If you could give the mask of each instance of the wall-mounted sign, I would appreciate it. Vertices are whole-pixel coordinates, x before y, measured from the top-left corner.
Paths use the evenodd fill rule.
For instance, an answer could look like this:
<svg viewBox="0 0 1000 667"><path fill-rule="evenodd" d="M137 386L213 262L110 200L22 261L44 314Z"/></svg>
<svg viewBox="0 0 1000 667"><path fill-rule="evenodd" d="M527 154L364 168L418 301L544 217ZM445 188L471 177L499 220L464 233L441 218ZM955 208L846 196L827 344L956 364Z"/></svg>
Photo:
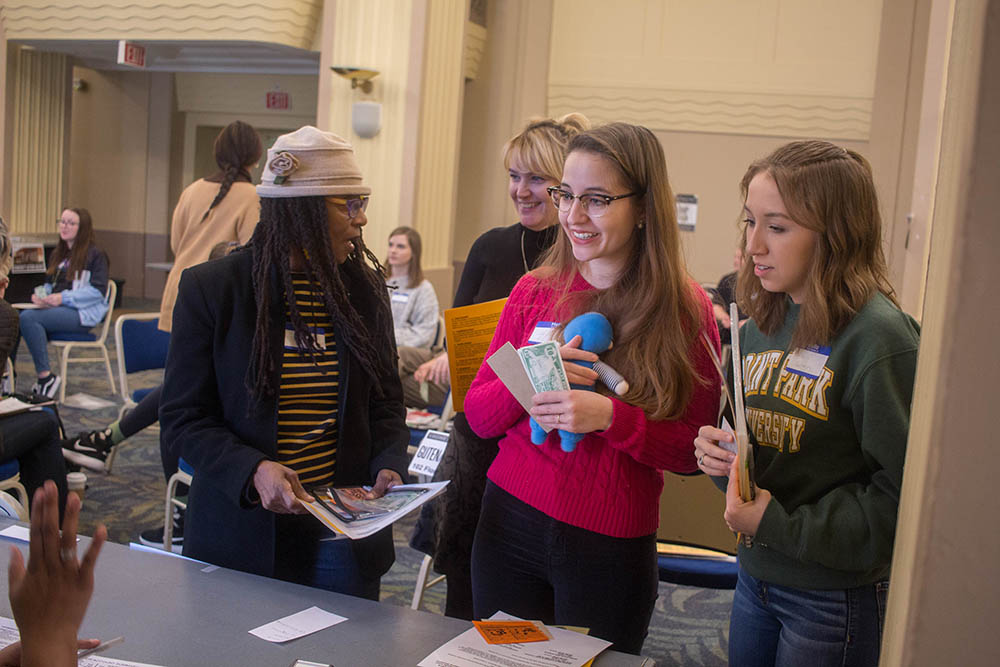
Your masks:
<svg viewBox="0 0 1000 667"><path fill-rule="evenodd" d="M697 217L698 199L697 195L685 194L676 194L676 210L679 229L683 231L695 231Z"/></svg>
<svg viewBox="0 0 1000 667"><path fill-rule="evenodd" d="M118 47L117 63L120 64L138 68L145 68L146 52L146 48L138 44L124 40L119 40Z"/></svg>
<svg viewBox="0 0 1000 667"><path fill-rule="evenodd" d="M288 92L271 91L266 93L266 108L273 110L288 110L290 107L290 96Z"/></svg>

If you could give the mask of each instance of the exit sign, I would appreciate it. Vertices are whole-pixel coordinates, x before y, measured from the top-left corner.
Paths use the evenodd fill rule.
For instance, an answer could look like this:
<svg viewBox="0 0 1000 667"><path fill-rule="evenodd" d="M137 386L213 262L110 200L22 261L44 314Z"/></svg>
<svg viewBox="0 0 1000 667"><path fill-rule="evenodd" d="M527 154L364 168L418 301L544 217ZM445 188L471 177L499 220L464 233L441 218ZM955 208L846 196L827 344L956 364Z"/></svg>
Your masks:
<svg viewBox="0 0 1000 667"><path fill-rule="evenodd" d="M118 50L117 63L138 68L145 68L146 52L146 48L140 45L124 40L119 40L118 45Z"/></svg>
<svg viewBox="0 0 1000 667"><path fill-rule="evenodd" d="M290 108L290 95L286 92L280 92L273 91L266 93L266 109L286 110Z"/></svg>

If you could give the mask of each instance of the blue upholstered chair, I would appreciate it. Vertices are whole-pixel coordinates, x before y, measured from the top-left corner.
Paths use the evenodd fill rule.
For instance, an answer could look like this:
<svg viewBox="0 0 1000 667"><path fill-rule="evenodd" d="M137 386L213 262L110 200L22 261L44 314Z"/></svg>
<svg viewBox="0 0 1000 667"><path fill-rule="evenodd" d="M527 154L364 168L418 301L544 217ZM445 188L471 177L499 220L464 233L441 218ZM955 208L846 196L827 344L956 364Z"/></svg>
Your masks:
<svg viewBox="0 0 1000 667"><path fill-rule="evenodd" d="M164 369L171 334L158 329L159 312L123 314L116 319L114 334L117 352L117 360L119 380L119 392L124 402L119 414L119 420L128 409L135 407L154 387L137 388L130 386L129 375L143 371ZM106 472L110 472L117 452L117 445L109 453L105 466Z"/></svg>

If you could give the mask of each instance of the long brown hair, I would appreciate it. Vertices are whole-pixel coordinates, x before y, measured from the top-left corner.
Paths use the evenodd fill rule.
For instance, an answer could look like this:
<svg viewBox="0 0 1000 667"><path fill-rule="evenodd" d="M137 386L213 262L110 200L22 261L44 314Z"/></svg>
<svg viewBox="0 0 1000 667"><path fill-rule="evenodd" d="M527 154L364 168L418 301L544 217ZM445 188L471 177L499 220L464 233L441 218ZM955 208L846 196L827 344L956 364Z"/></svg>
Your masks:
<svg viewBox="0 0 1000 667"><path fill-rule="evenodd" d="M655 420L676 419L683 415L695 383L707 381L697 376L690 359L690 351L701 329L702 320L691 282L682 259L674 196L670 188L663 149L654 134L644 127L620 123L612 123L578 134L569 143L569 154L578 151L594 154L608 161L619 174L627 191L641 193L635 200L638 219L633 230L635 242L621 274L612 286L580 298L567 292L579 268L566 234L562 233L550 250L538 275L558 291L564 324L576 315L589 310L602 312L611 323L615 334L615 345L605 356L608 363L628 378L630 389L623 399L641 408Z"/></svg>
<svg viewBox="0 0 1000 667"><path fill-rule="evenodd" d="M251 176L248 168L259 160L263 152L263 146L260 136L254 128L245 122L237 120L225 127L216 137L213 148L215 159L220 171L204 180L220 183L220 189L201 219L202 221L208 216L210 211L225 198L233 183L237 181L251 182Z"/></svg>
<svg viewBox="0 0 1000 667"><path fill-rule="evenodd" d="M63 210L69 210L76 214L79 218L78 232L73 242L72 249L61 237L56 247L51 253L46 275L55 277L60 263L69 256L69 265L67 269L67 278L71 280L77 271L83 271L86 267L87 254L90 248L96 241L91 215L86 208L71 208L67 207Z"/></svg>
<svg viewBox="0 0 1000 667"><path fill-rule="evenodd" d="M408 267L408 287L413 288L418 286L424 281L424 275L422 270L421 261L422 244L420 234L414 229L407 226L400 226L391 231L388 237L390 239L396 236L402 235L406 237L409 246L411 250L411 256ZM385 277L390 277L391 273L387 257L383 264Z"/></svg>
<svg viewBox="0 0 1000 667"><path fill-rule="evenodd" d="M879 205L870 165L860 154L825 141L811 140L790 142L750 165L741 182L741 192L745 203L750 182L759 174L766 173L773 178L788 214L795 223L819 234L806 282L806 293L790 345L794 348L829 342L855 315L876 292L881 292L898 305L887 276L888 272L882 246ZM760 330L767 335L775 333L783 325L788 305L786 294L767 292L754 273L753 261L746 261L738 274L737 297L739 306L752 317ZM746 229L744 225L742 248L746 253Z"/></svg>

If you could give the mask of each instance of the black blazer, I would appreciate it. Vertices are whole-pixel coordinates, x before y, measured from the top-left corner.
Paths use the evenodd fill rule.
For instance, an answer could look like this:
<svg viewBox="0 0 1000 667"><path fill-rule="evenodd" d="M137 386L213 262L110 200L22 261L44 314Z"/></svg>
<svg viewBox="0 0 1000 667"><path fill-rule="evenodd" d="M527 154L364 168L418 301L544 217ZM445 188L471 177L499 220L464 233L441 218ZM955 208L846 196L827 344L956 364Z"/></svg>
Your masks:
<svg viewBox="0 0 1000 667"><path fill-rule="evenodd" d="M264 459L276 459L277 405L275 396L252 405L245 378L251 355L256 315L256 305L251 274L255 253L249 248L185 270L180 280L160 407L161 445L182 455L195 471L185 518L184 555L211 563L270 577L274 572L275 514L247 501L246 491L257 464ZM372 484L380 468L394 469L405 479L407 475L406 447L409 439L400 381L396 371L375 379L367 375L335 331L340 355L339 442L334 485ZM394 558L391 527L353 545L365 577L381 576L393 564ZM284 301L275 272L270 283L272 308L270 337L275 360L280 360L284 337ZM345 283L351 287L352 302L371 330L378 309L388 310L388 304L345 274ZM391 317L386 311L384 331L371 332L396 355ZM383 388L381 398L375 395L376 382Z"/></svg>

